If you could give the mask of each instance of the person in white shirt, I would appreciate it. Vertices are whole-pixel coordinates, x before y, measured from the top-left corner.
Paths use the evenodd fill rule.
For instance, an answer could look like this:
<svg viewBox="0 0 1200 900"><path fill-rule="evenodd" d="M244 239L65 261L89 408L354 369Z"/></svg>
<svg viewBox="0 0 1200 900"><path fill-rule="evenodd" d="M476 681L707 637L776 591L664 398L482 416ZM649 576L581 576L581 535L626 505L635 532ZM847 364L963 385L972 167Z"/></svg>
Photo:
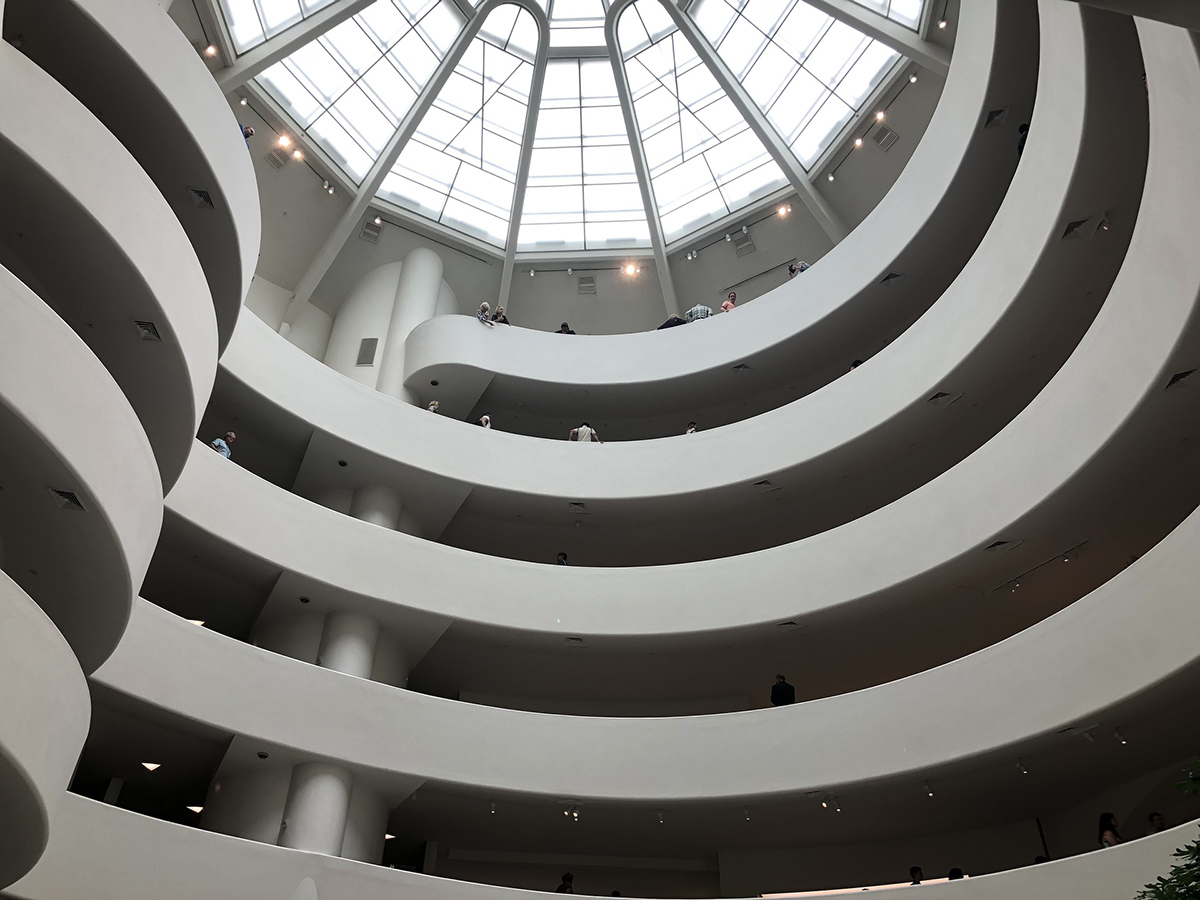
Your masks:
<svg viewBox="0 0 1200 900"><path fill-rule="evenodd" d="M578 442L590 442L603 443L598 434L587 422L583 422L579 427L572 429L569 433L568 440Z"/></svg>

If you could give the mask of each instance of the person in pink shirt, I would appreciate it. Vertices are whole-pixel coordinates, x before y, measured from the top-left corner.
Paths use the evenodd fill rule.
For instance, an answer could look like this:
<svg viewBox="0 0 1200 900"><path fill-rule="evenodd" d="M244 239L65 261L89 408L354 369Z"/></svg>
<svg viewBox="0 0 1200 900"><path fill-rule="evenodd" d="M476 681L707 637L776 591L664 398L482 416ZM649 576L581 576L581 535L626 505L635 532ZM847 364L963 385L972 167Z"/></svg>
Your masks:
<svg viewBox="0 0 1200 900"><path fill-rule="evenodd" d="M729 312L736 308L736 292L730 291L725 301L722 303L721 308L723 312Z"/></svg>

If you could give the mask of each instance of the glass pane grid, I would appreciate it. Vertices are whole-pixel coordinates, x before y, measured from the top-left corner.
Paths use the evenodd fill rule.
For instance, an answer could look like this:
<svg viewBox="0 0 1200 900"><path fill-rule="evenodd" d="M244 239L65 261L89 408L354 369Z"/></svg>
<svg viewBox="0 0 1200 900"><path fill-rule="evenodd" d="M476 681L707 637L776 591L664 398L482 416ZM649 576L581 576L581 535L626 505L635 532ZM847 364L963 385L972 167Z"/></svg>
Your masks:
<svg viewBox="0 0 1200 900"><path fill-rule="evenodd" d="M222 0L220 5L237 53L242 54L331 4L334 0Z"/></svg>
<svg viewBox="0 0 1200 900"><path fill-rule="evenodd" d="M807 170L811 167L861 108L900 57L894 50L799 0L698 0L690 11L699 28ZM916 8L918 19L922 0L855 0L881 14L907 16Z"/></svg>
<svg viewBox="0 0 1200 900"><path fill-rule="evenodd" d="M503 5L489 15L382 185L381 194L399 205L501 248L506 241L533 77L532 57L536 54L536 23L528 12L514 5Z"/></svg>
<svg viewBox="0 0 1200 900"><path fill-rule="evenodd" d="M621 249L649 246L649 230L611 65L607 59L566 59L549 61L538 120L518 240L518 250L566 250Z"/></svg>
<svg viewBox="0 0 1200 900"><path fill-rule="evenodd" d="M623 13L618 32L636 118L665 235L670 240L743 207L785 183L783 173L683 35L672 25L664 26L658 0L638 0ZM630 54L626 39L637 49Z"/></svg>
<svg viewBox="0 0 1200 900"><path fill-rule="evenodd" d="M373 5L267 69L258 78L258 83L293 116L299 126L357 182L362 180L465 23L451 0L378 0Z"/></svg>
<svg viewBox="0 0 1200 900"><path fill-rule="evenodd" d="M918 29L924 4L924 0L852 0L857 4L883 15L909 28Z"/></svg>
<svg viewBox="0 0 1200 900"><path fill-rule="evenodd" d="M605 45L604 28L605 17L611 0L549 0L550 42L551 46L560 47L568 46L575 47L599 47Z"/></svg>

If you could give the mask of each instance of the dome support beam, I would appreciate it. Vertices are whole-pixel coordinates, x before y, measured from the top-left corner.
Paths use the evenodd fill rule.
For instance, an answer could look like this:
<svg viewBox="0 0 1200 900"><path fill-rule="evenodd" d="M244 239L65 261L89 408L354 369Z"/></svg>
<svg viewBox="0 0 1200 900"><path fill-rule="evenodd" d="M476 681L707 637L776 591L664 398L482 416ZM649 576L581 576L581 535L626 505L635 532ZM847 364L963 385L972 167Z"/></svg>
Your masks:
<svg viewBox="0 0 1200 900"><path fill-rule="evenodd" d="M528 102L524 133L518 165L505 247L505 254L501 277L498 305L507 306L509 301L520 225L531 160L547 65L548 51L550 41L549 24L545 14L535 2L524 7L534 18L538 25L540 36Z"/></svg>
<svg viewBox="0 0 1200 900"><path fill-rule="evenodd" d="M338 0L239 56L229 66L215 73L218 86L224 93L228 94L302 47L317 39L330 30L373 4L376 0Z"/></svg>
<svg viewBox="0 0 1200 900"><path fill-rule="evenodd" d="M629 141L634 167L640 190L651 239L651 243L667 316L677 315L681 312L671 276L666 250L666 241L650 176L649 167L632 103L630 88L616 33L618 18L632 0L617 0L609 7L604 26L605 36L615 80L618 97Z"/></svg>
<svg viewBox="0 0 1200 900"><path fill-rule="evenodd" d="M943 78L948 75L951 55L947 49L924 39L916 32L851 0L806 0L808 5L850 26L916 62L923 67ZM932 0L926 0L926 8L932 5Z"/></svg>
<svg viewBox="0 0 1200 900"><path fill-rule="evenodd" d="M826 199L813 184L804 168L781 136L689 16L672 3L667 2L662 4L680 31L744 118L746 122L781 169L805 206L831 241L836 244L846 237L847 229Z"/></svg>
<svg viewBox="0 0 1200 900"><path fill-rule="evenodd" d="M507 0L484 0L474 17L470 19L434 72L361 184L351 203L347 208L301 278L287 308L278 332L286 336L305 303L309 301L331 266L360 225L360 221L374 200L381 186L403 150L455 69L490 12Z"/></svg>

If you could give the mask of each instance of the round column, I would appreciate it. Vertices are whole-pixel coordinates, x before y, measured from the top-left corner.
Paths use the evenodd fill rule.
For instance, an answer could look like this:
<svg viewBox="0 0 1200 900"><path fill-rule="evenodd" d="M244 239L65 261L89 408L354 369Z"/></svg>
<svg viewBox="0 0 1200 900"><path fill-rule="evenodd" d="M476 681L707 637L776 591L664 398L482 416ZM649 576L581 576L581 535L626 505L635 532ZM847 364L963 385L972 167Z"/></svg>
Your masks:
<svg viewBox="0 0 1200 900"><path fill-rule="evenodd" d="M360 678L370 679L374 666L376 646L379 636L379 624L369 616L356 612L340 611L330 613L326 616L325 625L318 653L317 662L320 666Z"/></svg>
<svg viewBox="0 0 1200 900"><path fill-rule="evenodd" d="M338 857L341 853L353 784L353 775L343 767L324 763L300 763L293 768L278 845Z"/></svg>
<svg viewBox="0 0 1200 900"><path fill-rule="evenodd" d="M381 392L414 404L417 400L404 386L404 344L410 332L418 325L435 315L442 282L443 264L439 255L430 248L419 247L411 251L404 260L396 290L395 301L382 353L376 389Z"/></svg>

